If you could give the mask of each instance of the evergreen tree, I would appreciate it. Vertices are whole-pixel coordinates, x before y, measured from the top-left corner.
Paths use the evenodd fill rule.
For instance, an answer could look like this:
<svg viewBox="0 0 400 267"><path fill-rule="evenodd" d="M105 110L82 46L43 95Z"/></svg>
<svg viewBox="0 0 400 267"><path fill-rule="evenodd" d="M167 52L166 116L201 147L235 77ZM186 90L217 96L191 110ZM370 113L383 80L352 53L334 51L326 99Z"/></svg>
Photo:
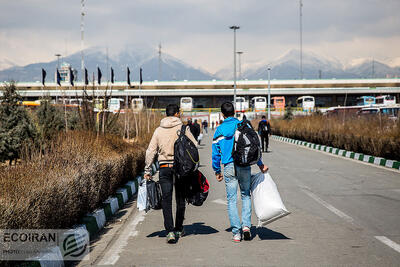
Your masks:
<svg viewBox="0 0 400 267"><path fill-rule="evenodd" d="M41 101L41 104L36 113L37 118L38 122L40 136L43 142L45 142L52 139L56 133L64 128L64 121L62 112L58 109L50 104L49 99L45 99Z"/></svg>
<svg viewBox="0 0 400 267"><path fill-rule="evenodd" d="M3 162L8 159L11 162L19 158L21 149L24 143L33 142L36 136L36 129L29 115L23 107L19 105L22 99L16 90L15 84L12 82L5 86L1 99L0 110L0 161Z"/></svg>

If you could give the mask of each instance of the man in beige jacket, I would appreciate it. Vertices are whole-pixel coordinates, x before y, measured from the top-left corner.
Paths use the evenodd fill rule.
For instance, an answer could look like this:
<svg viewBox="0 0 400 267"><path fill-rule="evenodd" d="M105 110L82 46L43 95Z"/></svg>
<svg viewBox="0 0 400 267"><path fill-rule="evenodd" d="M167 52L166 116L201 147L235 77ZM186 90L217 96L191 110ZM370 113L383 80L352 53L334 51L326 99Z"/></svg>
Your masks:
<svg viewBox="0 0 400 267"><path fill-rule="evenodd" d="M174 144L177 139L182 126L182 122L180 116L179 107L175 104L169 104L166 108L166 118L162 119L159 127L155 131L146 152L146 160L145 173L144 177L148 180L151 179L151 166L157 153L160 167L159 177L162 193L162 202L161 200L164 222L164 226L167 232L167 243L175 243L177 239L183 235L183 224L185 212L185 187L182 181L176 180L174 181L173 169L174 155ZM176 212L175 225L174 225L172 211L172 201L173 185L175 181ZM185 133L194 144L198 144L188 128Z"/></svg>

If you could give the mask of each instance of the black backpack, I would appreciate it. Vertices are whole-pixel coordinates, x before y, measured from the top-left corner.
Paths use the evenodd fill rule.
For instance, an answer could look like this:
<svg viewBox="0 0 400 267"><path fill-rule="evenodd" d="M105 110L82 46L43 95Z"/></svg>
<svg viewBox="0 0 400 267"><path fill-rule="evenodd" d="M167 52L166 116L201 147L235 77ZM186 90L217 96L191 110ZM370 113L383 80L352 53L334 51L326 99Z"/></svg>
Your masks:
<svg viewBox="0 0 400 267"><path fill-rule="evenodd" d="M209 190L209 183L205 176L198 170L197 169L190 177L187 182L186 196L185 196L188 203L193 205L196 206L201 206L207 198Z"/></svg>
<svg viewBox="0 0 400 267"><path fill-rule="evenodd" d="M186 136L185 132L187 127L183 124L179 134L178 138L174 144L174 162L173 167L175 175L179 178L187 176L191 174L197 170L199 165L199 155L198 150L195 144Z"/></svg>
<svg viewBox="0 0 400 267"><path fill-rule="evenodd" d="M270 133L270 126L268 121L264 122L262 121L260 124L261 129L261 133L264 135L266 135Z"/></svg>
<svg viewBox="0 0 400 267"><path fill-rule="evenodd" d="M232 155L234 162L237 166L249 166L257 163L261 156L262 155L261 150L260 141L258 136L256 132L251 125L249 121L245 120L238 124L237 128L234 135L234 144L233 148Z"/></svg>

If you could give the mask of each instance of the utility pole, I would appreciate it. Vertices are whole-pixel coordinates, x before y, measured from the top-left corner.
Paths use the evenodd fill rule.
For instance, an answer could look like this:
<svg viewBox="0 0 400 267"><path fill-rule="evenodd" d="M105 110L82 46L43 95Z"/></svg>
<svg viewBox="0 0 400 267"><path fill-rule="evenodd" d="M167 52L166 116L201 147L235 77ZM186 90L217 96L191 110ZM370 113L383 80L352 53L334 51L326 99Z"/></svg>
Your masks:
<svg viewBox="0 0 400 267"><path fill-rule="evenodd" d="M303 8L302 0L300 0L299 10L300 14L300 45L300 79L303 79L303 70L302 53L302 6Z"/></svg>
<svg viewBox="0 0 400 267"><path fill-rule="evenodd" d="M162 56L162 49L161 51L162 47L160 42L159 44L159 52L158 50L159 58L159 64L158 68L159 66L158 75L158 81L161 81L162 77L162 59L161 54Z"/></svg>
<svg viewBox="0 0 400 267"><path fill-rule="evenodd" d="M54 55L57 57L57 69L59 69L59 60L61 56L62 55L58 53Z"/></svg>
<svg viewBox="0 0 400 267"><path fill-rule="evenodd" d="M268 72L268 120L271 120L271 93L270 88L271 90L270 85L270 72L271 68L268 66L267 70Z"/></svg>
<svg viewBox="0 0 400 267"><path fill-rule="evenodd" d="M229 28L234 30L234 47L233 51L234 63L234 106L236 109L236 87L237 89L236 80L236 74L237 76L236 69L236 30L240 29L240 27L238 26L232 26Z"/></svg>
<svg viewBox="0 0 400 267"><path fill-rule="evenodd" d="M243 53L242 51L238 51L237 53L239 57L238 56L239 60L239 72L238 70L239 75L238 76L239 80L242 80L241 64L241 56Z"/></svg>
<svg viewBox="0 0 400 267"><path fill-rule="evenodd" d="M81 65L82 81L85 82L84 79L85 79L84 76L85 65L84 62L84 19L85 13L84 9L85 5L85 0L81 0Z"/></svg>
<svg viewBox="0 0 400 267"><path fill-rule="evenodd" d="M372 78L375 78L375 71L374 62L374 58L372 58Z"/></svg>

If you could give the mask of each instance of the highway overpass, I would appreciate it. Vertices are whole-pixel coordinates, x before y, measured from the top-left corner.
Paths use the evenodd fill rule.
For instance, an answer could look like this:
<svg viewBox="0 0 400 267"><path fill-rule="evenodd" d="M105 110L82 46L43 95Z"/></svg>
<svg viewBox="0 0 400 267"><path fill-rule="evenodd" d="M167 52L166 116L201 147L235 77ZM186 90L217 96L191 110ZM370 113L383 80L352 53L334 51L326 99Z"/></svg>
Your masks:
<svg viewBox="0 0 400 267"><path fill-rule="evenodd" d="M107 93L115 97L141 97L148 98L154 107L166 105L164 104L178 101L181 96L192 96L195 100L195 104L199 107L214 107L219 105L223 101L230 99L233 94L233 81L161 81L145 82L141 85L137 82L133 82L130 87L126 82L105 83L99 84L96 83L86 86L81 82L76 82L74 87L67 83L62 83L60 87L54 83L47 83L45 87L40 83L15 83L20 94L26 99L33 100L45 95L53 97L78 97L82 95L82 92L85 88L88 95L103 96ZM271 96L285 96L288 102L294 103L297 97L303 95L311 95L315 96L317 105L322 106L330 106L342 104L346 96L349 103L353 102L358 96L365 95L375 95L388 94L395 95L399 101L400 95L400 79L345 79L313 80L271 80ZM250 98L254 96L266 95L267 91L268 81L264 80L250 81L243 80L237 82L237 95L244 96ZM4 83L0 87L4 87Z"/></svg>

